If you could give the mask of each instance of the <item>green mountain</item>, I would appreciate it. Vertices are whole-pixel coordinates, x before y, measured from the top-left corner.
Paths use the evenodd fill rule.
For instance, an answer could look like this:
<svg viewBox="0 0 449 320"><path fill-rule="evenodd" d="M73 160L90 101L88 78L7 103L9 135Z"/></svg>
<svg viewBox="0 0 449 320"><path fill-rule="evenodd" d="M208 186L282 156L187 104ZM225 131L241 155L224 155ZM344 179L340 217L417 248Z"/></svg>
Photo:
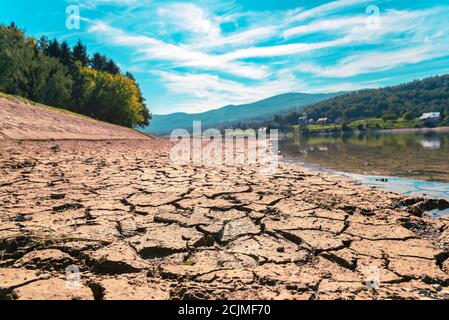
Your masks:
<svg viewBox="0 0 449 320"><path fill-rule="evenodd" d="M394 119L399 117L403 117L409 119L417 118L425 112L441 112L443 118L449 115L449 75L443 75L414 81L406 84L378 89L363 90L349 93L309 106L305 110L309 117L315 119L327 117L332 121L339 119L350 121L361 119L374 118L385 118Z"/></svg>
<svg viewBox="0 0 449 320"><path fill-rule="evenodd" d="M202 121L202 129L231 127L236 124L269 119L275 114L282 114L292 111L299 111L308 105L334 97L341 93L323 94L287 93L253 103L242 105L231 105L218 109L196 114L177 113L166 115L154 115L150 126L144 129L143 131L158 135L165 135L170 134L176 128L191 130L193 121Z"/></svg>

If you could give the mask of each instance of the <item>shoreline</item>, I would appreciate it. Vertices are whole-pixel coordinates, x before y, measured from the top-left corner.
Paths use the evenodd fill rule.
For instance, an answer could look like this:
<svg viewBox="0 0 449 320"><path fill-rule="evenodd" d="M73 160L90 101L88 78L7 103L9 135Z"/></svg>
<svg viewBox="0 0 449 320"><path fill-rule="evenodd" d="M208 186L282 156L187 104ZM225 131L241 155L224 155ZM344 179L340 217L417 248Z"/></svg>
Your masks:
<svg viewBox="0 0 449 320"><path fill-rule="evenodd" d="M342 177L347 177L353 181L362 183L369 186L378 188L379 190L389 192L395 192L404 196L419 196L431 199L440 199L449 200L449 193L444 195L438 196L430 194L424 194L424 192L417 190L416 194L410 190L397 190L400 186L404 187L405 182L410 181L411 185L413 182L433 185L431 184L440 185L447 185L449 191L449 182L418 179L398 176L369 174L364 173L340 171L328 168L318 164L309 163L291 159L284 158L283 162L296 165L302 167L309 168L312 170ZM392 180L401 180L400 184L396 185ZM424 190L430 192L433 190ZM380 181L385 179L388 181ZM444 214L449 214L449 210L448 212ZM382 184L377 182L382 182Z"/></svg>
<svg viewBox="0 0 449 320"><path fill-rule="evenodd" d="M449 126L442 126L444 127L426 128L409 128L387 129L371 130L357 131L359 130L353 131L347 131L313 132L286 133L281 134L284 138L293 136L299 133L300 135L307 136L335 135L360 135L369 134L396 133L407 133L420 132L424 133L429 132L449 132Z"/></svg>
<svg viewBox="0 0 449 320"><path fill-rule="evenodd" d="M425 132L423 133L430 132L449 132L449 126L443 126L445 127L426 128L408 128L394 129L376 130L379 132L387 132L385 133L392 132Z"/></svg>
<svg viewBox="0 0 449 320"><path fill-rule="evenodd" d="M139 141L21 141L1 140L0 167L1 174L0 189L1 226L0 231L0 299L92 299L100 287L102 300L117 299L300 299L449 299L449 218L432 218L423 213L443 203L376 190L349 180L288 163L281 163L278 172L271 176L258 175L256 168L248 166L226 167L179 166L172 164L169 158L169 145L165 139ZM77 266L80 271L80 288L75 290L66 289L65 273L68 266ZM375 270L380 286L374 290L366 285L370 270Z"/></svg>

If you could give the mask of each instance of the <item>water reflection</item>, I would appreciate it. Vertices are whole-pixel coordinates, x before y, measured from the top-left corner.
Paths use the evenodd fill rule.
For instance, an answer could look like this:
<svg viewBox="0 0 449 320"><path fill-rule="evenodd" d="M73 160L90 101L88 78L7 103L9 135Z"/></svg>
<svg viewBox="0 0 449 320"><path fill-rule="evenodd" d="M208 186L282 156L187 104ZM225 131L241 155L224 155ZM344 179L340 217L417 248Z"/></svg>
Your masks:
<svg viewBox="0 0 449 320"><path fill-rule="evenodd" d="M428 181L394 177L384 177L380 179L376 176L361 175L355 174L339 173L342 175L347 176L357 181L388 191L410 195L418 196L427 198L444 199L449 200L449 183ZM445 214L449 213L449 210L445 210Z"/></svg>
<svg viewBox="0 0 449 320"><path fill-rule="evenodd" d="M420 142L420 143L424 148L429 149L440 149L441 147L441 142L439 138L439 137L436 139L422 139Z"/></svg>
<svg viewBox="0 0 449 320"><path fill-rule="evenodd" d="M333 170L371 175L383 175L435 181L449 182L449 131L440 132L418 132L374 133L338 135L302 136L298 135L293 138L281 141L280 148L284 156L288 159L320 165Z"/></svg>

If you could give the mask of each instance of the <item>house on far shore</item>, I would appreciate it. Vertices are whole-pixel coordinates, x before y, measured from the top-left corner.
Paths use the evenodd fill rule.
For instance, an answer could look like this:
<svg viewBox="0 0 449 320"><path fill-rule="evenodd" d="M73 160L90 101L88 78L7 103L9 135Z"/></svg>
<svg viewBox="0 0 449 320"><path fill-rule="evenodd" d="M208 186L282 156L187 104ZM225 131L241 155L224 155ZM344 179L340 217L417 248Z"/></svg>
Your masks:
<svg viewBox="0 0 449 320"><path fill-rule="evenodd" d="M316 123L320 124L324 124L328 123L328 120L330 119L326 118L321 118L319 119L318 119Z"/></svg>
<svg viewBox="0 0 449 320"><path fill-rule="evenodd" d="M418 119L428 123L435 123L439 121L441 116L441 113L439 112L432 112L428 113L423 113L423 115Z"/></svg>

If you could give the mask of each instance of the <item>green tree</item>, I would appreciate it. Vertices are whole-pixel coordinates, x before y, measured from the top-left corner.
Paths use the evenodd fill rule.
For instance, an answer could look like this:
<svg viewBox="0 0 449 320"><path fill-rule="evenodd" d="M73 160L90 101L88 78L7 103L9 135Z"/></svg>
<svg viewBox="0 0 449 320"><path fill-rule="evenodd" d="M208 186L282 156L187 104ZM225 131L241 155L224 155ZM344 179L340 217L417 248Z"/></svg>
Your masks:
<svg viewBox="0 0 449 320"><path fill-rule="evenodd" d="M405 120L409 121L414 119L414 117L412 113L411 112L407 112L403 114L402 118Z"/></svg>
<svg viewBox="0 0 449 320"><path fill-rule="evenodd" d="M367 118L377 118L384 117L392 119L396 119L406 113L415 118L419 117L422 113L436 111L445 112L449 112L449 74L412 82L392 87L377 89L363 90L342 95L313 105L306 108L305 112L312 118L329 117L332 121L340 117L344 117L349 121Z"/></svg>
<svg viewBox="0 0 449 320"><path fill-rule="evenodd" d="M36 46L39 51L45 54L48 50L49 45L50 43L49 39L45 36L43 36L37 41L37 45Z"/></svg>
<svg viewBox="0 0 449 320"><path fill-rule="evenodd" d="M56 39L51 40L46 48L45 53L47 56L59 59L61 55L61 48L58 40Z"/></svg>
<svg viewBox="0 0 449 320"><path fill-rule="evenodd" d="M103 70L110 73L114 75L120 73L120 69L115 62L111 59L107 62L106 68Z"/></svg>
<svg viewBox="0 0 449 320"><path fill-rule="evenodd" d="M42 38L38 41L26 36L23 31L12 24L8 26L0 25L0 91L25 97L44 104L62 107L109 122L130 127L147 126L151 118L151 114L146 106L141 90L134 77L131 73L121 74L120 70L113 60L99 54L95 54L91 63L85 46L79 40L72 51L66 42L59 43L56 38L50 41L46 38Z"/></svg>
<svg viewBox="0 0 449 320"><path fill-rule="evenodd" d="M65 68L59 62L57 58L47 57L43 51L42 44L38 43L31 38L25 36L23 32L14 26L10 27L0 26L0 90L13 94L19 95L43 103L53 105L61 105L69 101L72 82Z"/></svg>
<svg viewBox="0 0 449 320"><path fill-rule="evenodd" d="M32 39L25 37L24 33L13 24L9 26L0 25L0 90L7 93L22 95L26 97L27 87L24 85L27 80L26 72L30 65L35 53L35 47Z"/></svg>
<svg viewBox="0 0 449 320"><path fill-rule="evenodd" d="M91 63L92 68L99 71L105 71L108 61L107 57L99 53L95 53L92 58Z"/></svg>
<svg viewBox="0 0 449 320"><path fill-rule="evenodd" d="M73 59L76 63L76 61L80 62L83 67L88 66L90 61L86 46L80 41L82 40L78 40L77 44L74 46L72 56L73 54Z"/></svg>
<svg viewBox="0 0 449 320"><path fill-rule="evenodd" d="M60 48L60 54L59 59L60 63L69 68L73 68L74 64L73 63L73 58L72 53L70 47L67 42L65 42L65 41L61 43Z"/></svg>
<svg viewBox="0 0 449 320"><path fill-rule="evenodd" d="M26 71L26 75L28 80L24 85L27 89L27 97L33 100L44 104L56 106L64 106L69 102L71 93L72 81L68 76L66 67L62 66L56 58L49 58L40 53L38 53L34 58Z"/></svg>
<svg viewBox="0 0 449 320"><path fill-rule="evenodd" d="M138 92L138 101L145 106L141 111L141 116L143 117L144 121L138 126L143 127L145 127L150 125L150 121L152 118L152 116L149 110L146 106L145 101L146 101L144 97L143 96L140 86L136 80L133 74L129 72L126 72L125 75L128 78L133 81L137 88Z"/></svg>
<svg viewBox="0 0 449 320"><path fill-rule="evenodd" d="M389 112L385 114L382 117L382 119L385 121L393 121L398 119L397 115L391 112Z"/></svg>
<svg viewBox="0 0 449 320"><path fill-rule="evenodd" d="M144 103L139 102L139 91L137 85L133 80L118 73L114 75L110 73L96 70L87 67L83 67L79 63L80 73L83 75L84 83L83 89L84 97L83 101L84 109L88 115L97 119L130 127L142 126L149 122L149 112Z"/></svg>

